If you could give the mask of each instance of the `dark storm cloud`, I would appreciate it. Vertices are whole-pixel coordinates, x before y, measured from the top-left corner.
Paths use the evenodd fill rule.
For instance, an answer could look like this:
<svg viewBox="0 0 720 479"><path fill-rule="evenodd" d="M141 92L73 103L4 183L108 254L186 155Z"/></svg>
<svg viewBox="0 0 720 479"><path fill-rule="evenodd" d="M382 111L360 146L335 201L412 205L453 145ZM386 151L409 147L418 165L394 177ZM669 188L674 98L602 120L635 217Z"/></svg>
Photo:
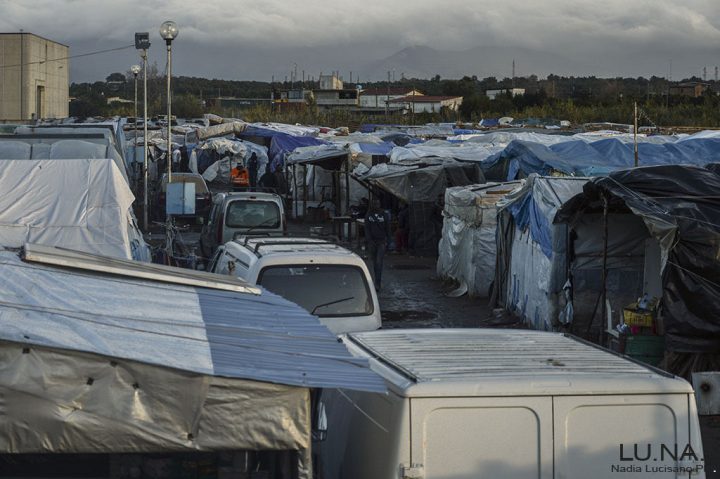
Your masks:
<svg viewBox="0 0 720 479"><path fill-rule="evenodd" d="M1 0L0 31L16 31L20 28L70 45L74 54L130 44L135 31L150 31L153 42L150 58L164 68L164 51L157 29L169 17L180 25L180 35L175 45L174 70L178 74L227 78L282 79L295 64L309 76L332 70L359 70L406 47L420 44L440 50L463 50L481 46L502 46L556 54L568 60L568 73L614 76L666 75L672 60L674 77L699 74L703 66L719 65L720 13L716 0L691 0L683 2L664 0L639 0L506 2L469 0L449 4L438 0L358 1L336 0L277 1L215 0L204 2L176 0L151 1L43 0ZM124 71L138 59L132 50L75 60L70 64L73 81L100 79L113 71Z"/></svg>

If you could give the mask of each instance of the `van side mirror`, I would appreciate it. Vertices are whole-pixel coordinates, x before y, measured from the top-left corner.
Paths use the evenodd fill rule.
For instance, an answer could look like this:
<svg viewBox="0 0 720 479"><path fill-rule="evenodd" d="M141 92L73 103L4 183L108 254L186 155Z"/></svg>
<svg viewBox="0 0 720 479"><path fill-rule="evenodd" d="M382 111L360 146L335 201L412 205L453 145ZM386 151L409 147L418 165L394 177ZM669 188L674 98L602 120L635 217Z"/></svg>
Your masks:
<svg viewBox="0 0 720 479"><path fill-rule="evenodd" d="M312 440L320 442L326 440L327 434L327 417L324 403L322 401L318 401L312 432Z"/></svg>

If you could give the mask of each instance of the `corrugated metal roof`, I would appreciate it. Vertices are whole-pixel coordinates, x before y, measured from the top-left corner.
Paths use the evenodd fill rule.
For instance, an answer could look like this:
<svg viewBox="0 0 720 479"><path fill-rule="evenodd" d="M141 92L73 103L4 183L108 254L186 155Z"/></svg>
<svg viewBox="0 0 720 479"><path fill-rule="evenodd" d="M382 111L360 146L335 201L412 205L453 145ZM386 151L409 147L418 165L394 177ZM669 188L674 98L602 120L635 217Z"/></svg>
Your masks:
<svg viewBox="0 0 720 479"><path fill-rule="evenodd" d="M473 380L501 376L511 378L518 375L535 377L564 375L576 373L586 375L609 373L615 375L640 374L646 376L652 372L645 367L562 334L520 330L460 329L443 329L439 330L390 330L350 334L351 339L367 350L370 354L416 382Z"/></svg>
<svg viewBox="0 0 720 479"><path fill-rule="evenodd" d="M0 250L0 274L5 279L0 294L0 340L93 353L109 357L136 361L204 374L308 387L333 387L364 390L385 391L382 379L367 368L367 360L352 357L344 346L318 320L296 305L265 290L260 295L203 288L24 262L13 252Z"/></svg>

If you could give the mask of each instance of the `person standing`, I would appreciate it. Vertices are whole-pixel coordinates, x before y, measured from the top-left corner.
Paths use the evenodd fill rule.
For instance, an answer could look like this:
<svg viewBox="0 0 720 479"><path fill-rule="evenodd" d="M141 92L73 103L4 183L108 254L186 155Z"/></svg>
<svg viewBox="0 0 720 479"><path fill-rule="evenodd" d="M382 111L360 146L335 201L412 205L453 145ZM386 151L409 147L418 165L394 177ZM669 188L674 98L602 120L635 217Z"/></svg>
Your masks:
<svg viewBox="0 0 720 479"><path fill-rule="evenodd" d="M365 218L365 237L369 255L372 264L376 291L380 290L381 285L383 262L390 236L390 222L385 213L382 209L378 200L373 200L372 205Z"/></svg>
<svg viewBox="0 0 720 479"><path fill-rule="evenodd" d="M398 254L408 250L409 228L409 209L407 203L403 203L398 213L397 218L398 222L397 229L395 233L395 242L396 246L395 250Z"/></svg>
<svg viewBox="0 0 720 479"><path fill-rule="evenodd" d="M253 151L248 161L249 183L250 186L253 187L257 186L258 175L257 177L259 165L256 153Z"/></svg>

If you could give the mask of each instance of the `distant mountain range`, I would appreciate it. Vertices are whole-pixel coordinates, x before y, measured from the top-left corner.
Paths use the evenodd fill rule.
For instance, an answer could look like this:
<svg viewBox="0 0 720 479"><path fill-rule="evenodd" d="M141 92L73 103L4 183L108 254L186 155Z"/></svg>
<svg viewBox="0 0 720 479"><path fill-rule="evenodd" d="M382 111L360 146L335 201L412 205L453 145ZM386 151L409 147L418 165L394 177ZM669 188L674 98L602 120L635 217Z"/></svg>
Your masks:
<svg viewBox="0 0 720 479"><path fill-rule="evenodd" d="M404 49L388 57L368 64L360 71L365 79L378 80L387 79L387 72L395 70L395 80L400 80L402 76L406 78L431 78L438 74L443 78L458 78L475 75L479 78L494 76L499 79L512 76L512 62L515 61L515 76L528 76L532 74L544 77L551 73L560 75L567 74L578 75L592 70L588 65L582 65L558 54L517 47L491 46L480 46L461 51L443 51L424 46L412 46Z"/></svg>

